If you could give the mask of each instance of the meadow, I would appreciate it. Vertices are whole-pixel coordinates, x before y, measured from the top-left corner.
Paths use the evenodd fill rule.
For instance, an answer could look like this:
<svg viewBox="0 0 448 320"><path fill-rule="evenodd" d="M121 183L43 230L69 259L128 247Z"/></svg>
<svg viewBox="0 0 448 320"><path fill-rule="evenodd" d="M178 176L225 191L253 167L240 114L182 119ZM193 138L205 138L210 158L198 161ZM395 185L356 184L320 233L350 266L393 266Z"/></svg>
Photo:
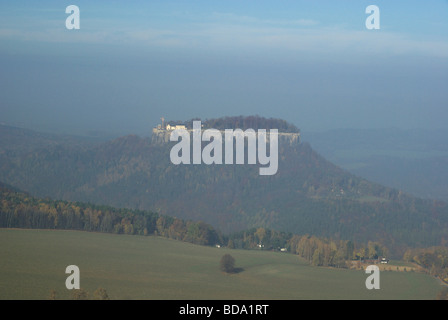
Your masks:
<svg viewBox="0 0 448 320"><path fill-rule="evenodd" d="M367 290L364 283L368 276L361 270L338 269L309 266L307 262L295 255L287 253L256 250L241 250L201 246L154 236L121 235L75 231L51 230L0 229L0 299L48 299L54 289L59 299L71 299L73 293L64 286L68 274L64 272L68 265L77 265L80 270L81 288L87 291L91 298L94 291L99 287L106 289L110 299L147 299L166 300L189 299L262 299L274 300L325 299L394 299L399 300L434 299L442 287L436 279L423 273L384 271L380 273L380 290ZM226 252L232 255L240 272L232 274L222 273L219 268L219 261Z"/></svg>

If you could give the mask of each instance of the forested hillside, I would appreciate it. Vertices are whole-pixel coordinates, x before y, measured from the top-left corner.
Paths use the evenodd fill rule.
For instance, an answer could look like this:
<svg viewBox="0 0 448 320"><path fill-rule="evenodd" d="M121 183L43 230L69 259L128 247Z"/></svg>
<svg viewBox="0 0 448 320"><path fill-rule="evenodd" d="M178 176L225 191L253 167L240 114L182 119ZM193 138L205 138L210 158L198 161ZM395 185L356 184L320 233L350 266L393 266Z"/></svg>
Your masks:
<svg viewBox="0 0 448 320"><path fill-rule="evenodd" d="M301 235L259 227L228 234L224 234L204 222L185 220L148 211L125 209L119 209L108 206L102 206L77 202L59 201L35 198L29 195L0 182L0 228L23 228L72 230L146 236L159 236L200 245L215 246L224 246L231 249L263 250L284 251L301 256L314 266L327 266L339 268L353 268L353 260L360 262L366 259L377 260L381 257L389 257L390 253L389 248L380 242L370 241L364 243L347 240L317 237L309 234ZM443 281L448 282L448 252L446 247L431 247L429 248L408 248L403 257L407 261L419 264L430 274L438 277Z"/></svg>
<svg viewBox="0 0 448 320"><path fill-rule="evenodd" d="M118 209L108 206L101 206L77 202L59 201L35 198L29 195L0 182L0 228L60 229L134 235L153 235L160 236L201 245L217 245L232 248L286 251L305 257L312 265L321 266L348 267L347 260L371 258L376 259L380 256L389 254L388 249L375 242L361 243L355 243L349 240L331 240L308 235L299 235L262 228L254 228L226 235L203 222L187 221L174 217L163 215L148 211L124 209Z"/></svg>
<svg viewBox="0 0 448 320"><path fill-rule="evenodd" d="M328 162L306 143L279 144L279 163L277 175L260 177L257 165L172 165L169 155L172 144L152 144L150 139L131 135L93 146L51 145L17 155L1 154L0 179L29 193L33 196L71 201L81 201L102 205L151 211L188 220L202 221L226 233L261 227L302 235L307 234L322 237L360 242L375 241L387 246L392 252L401 255L408 247L435 246L446 243L448 231L448 208L444 202L420 199L357 177ZM211 125L218 127L216 119Z"/></svg>
<svg viewBox="0 0 448 320"><path fill-rule="evenodd" d="M202 245L212 245L224 242L216 230L209 225L202 222L185 221L174 217L160 215L154 212L129 209L119 209L111 207L77 202L59 201L35 198L29 195L0 182L0 198L1 202L0 213L0 227L5 228L59 229L91 231L98 232L137 235L158 235L169 238Z"/></svg>

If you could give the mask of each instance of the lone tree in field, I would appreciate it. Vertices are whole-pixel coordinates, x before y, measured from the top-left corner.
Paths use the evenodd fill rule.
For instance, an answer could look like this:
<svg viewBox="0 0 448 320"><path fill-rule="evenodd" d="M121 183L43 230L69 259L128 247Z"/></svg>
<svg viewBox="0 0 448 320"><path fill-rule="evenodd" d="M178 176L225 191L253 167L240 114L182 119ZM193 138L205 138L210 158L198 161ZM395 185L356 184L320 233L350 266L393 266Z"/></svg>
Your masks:
<svg viewBox="0 0 448 320"><path fill-rule="evenodd" d="M226 254L222 256L220 263L220 270L227 273L231 273L235 271L235 260L230 254Z"/></svg>

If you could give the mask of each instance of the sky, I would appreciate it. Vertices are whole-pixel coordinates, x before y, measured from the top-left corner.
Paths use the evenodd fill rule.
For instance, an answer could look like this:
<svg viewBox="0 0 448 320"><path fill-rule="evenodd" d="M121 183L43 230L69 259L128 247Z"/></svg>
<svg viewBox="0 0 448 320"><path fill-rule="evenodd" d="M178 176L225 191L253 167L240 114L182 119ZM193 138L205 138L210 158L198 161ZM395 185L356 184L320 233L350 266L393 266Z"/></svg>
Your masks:
<svg viewBox="0 0 448 320"><path fill-rule="evenodd" d="M57 0L27 1L0 1L0 123L48 131L82 134L101 132L117 134L148 134L161 118L172 120L186 120L196 117L203 119L237 115L255 115L285 119L305 131L321 131L339 128L446 128L448 116L448 0L412 1L398 0L282 1L216 0L109 1ZM65 12L68 5L77 5L80 11L80 30L67 30L65 23L70 14ZM380 15L380 30L366 29L366 7L376 4Z"/></svg>

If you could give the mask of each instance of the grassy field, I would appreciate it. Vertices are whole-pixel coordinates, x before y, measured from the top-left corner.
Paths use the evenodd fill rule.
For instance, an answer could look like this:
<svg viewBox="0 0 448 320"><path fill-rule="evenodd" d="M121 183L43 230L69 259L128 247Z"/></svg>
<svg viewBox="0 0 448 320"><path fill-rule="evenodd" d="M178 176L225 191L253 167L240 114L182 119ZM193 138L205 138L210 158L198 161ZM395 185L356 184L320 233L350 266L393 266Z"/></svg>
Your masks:
<svg viewBox="0 0 448 320"><path fill-rule="evenodd" d="M0 229L0 299L48 299L51 291L55 289L60 299L71 299L72 292L65 288L65 268L69 265L77 265L80 269L81 287L91 295L99 287L105 288L112 299L318 299L434 299L441 288L435 279L427 275L414 272L380 272L380 290L368 290L365 286L366 274L362 271L312 267L295 255L286 253L249 250L234 250L200 246L157 237L133 236L67 231ZM219 261L224 253L229 253L236 259L236 266L245 270L236 274L224 274L219 269Z"/></svg>

